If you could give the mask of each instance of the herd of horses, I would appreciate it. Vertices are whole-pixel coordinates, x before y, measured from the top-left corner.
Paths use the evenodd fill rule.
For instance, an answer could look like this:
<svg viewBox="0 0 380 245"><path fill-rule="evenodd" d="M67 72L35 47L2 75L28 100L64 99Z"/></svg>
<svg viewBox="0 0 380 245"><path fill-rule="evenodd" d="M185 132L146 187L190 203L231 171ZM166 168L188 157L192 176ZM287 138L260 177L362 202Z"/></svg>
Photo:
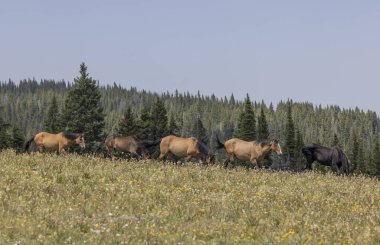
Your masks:
<svg viewBox="0 0 380 245"><path fill-rule="evenodd" d="M187 162L193 159L206 165L215 164L215 154L201 141L195 137L185 138L170 135L157 140L139 140L133 136L111 136L107 137L97 150L104 148L109 153L118 152L129 153L133 157L147 159L150 157L149 148L159 145L160 151L159 160L169 160L174 158L172 157L185 158ZM274 152L278 155L282 154L281 147L277 139L262 142L254 141L245 141L240 139L234 138L222 143L218 136L216 139L216 149L225 149L227 156L223 166L227 167L229 163L234 164L235 158L242 161L250 161L254 166L261 167L260 163L270 151ZM316 161L323 165L330 166L336 174L348 174L354 171L356 165L350 167L346 156L340 148L336 147L331 148L322 146L318 144L305 145L301 150L307 161L306 170L312 170L312 163ZM25 144L24 151L29 152L30 145L34 142L36 146L36 150L42 153L46 150L51 150L56 151L60 154L66 153L68 148L73 145L78 145L81 149L85 149L85 142L84 135L80 133L61 132L57 134L53 134L45 132L40 132L28 140Z"/></svg>

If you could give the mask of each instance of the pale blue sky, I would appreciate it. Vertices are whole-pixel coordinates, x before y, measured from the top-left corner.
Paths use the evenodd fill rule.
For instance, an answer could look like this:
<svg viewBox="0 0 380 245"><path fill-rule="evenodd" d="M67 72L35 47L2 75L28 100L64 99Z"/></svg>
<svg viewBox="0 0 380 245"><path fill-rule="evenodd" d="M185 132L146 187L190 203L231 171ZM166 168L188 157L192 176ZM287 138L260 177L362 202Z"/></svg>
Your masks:
<svg viewBox="0 0 380 245"><path fill-rule="evenodd" d="M82 61L86 62L91 76L103 84L116 82L128 87L132 86L157 92L177 90L195 92L199 90L204 94L214 94L219 97L233 93L240 100L247 92L255 100L263 99L268 103L291 98L296 101L307 101L317 104L336 104L346 108L355 106L380 112L379 91L380 85L380 1L323 0L319 1L179 1L150 1L136 0L132 1L66 0L33 1L3 0L0 5L0 80L17 80L30 77L72 81L78 75L79 65Z"/></svg>

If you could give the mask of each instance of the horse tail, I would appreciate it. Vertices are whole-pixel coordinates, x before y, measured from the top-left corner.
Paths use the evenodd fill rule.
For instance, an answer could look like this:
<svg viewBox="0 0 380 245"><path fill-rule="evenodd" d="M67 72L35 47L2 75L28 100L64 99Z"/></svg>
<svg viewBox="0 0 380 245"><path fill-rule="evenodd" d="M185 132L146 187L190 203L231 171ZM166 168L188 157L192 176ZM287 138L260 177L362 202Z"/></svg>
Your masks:
<svg viewBox="0 0 380 245"><path fill-rule="evenodd" d="M97 153L104 147L106 139L107 139L107 137L102 141L101 142L97 148L96 147L95 153Z"/></svg>
<svg viewBox="0 0 380 245"><path fill-rule="evenodd" d="M224 143L220 142L222 141L220 140L218 135L216 135L216 144L217 142L216 149L226 148L225 147Z"/></svg>
<svg viewBox="0 0 380 245"><path fill-rule="evenodd" d="M139 144L140 145L144 147L145 148L149 148L157 145L160 144L162 139L161 138L154 141L152 140L142 140L138 142Z"/></svg>
<svg viewBox="0 0 380 245"><path fill-rule="evenodd" d="M24 148L24 152L27 152L32 142L34 141L35 135L31 137L25 144Z"/></svg>
<svg viewBox="0 0 380 245"><path fill-rule="evenodd" d="M356 168L356 164L352 164L351 168L348 161L348 160L346 156L340 148L339 150L342 156L342 166L346 174L350 174L354 172Z"/></svg>

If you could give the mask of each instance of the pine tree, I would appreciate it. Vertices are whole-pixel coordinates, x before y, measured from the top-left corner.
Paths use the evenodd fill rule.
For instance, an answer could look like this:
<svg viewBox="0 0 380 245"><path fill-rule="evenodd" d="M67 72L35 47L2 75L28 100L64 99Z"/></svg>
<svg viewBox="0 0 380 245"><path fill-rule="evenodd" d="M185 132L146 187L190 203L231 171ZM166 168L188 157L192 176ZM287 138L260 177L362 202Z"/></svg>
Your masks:
<svg viewBox="0 0 380 245"><path fill-rule="evenodd" d="M292 117L292 106L290 102L288 102L287 111L287 118L285 130L285 148L287 153L288 153L292 163L292 160L294 160L295 146L295 128Z"/></svg>
<svg viewBox="0 0 380 245"><path fill-rule="evenodd" d="M60 130L59 114L59 110L57 100L55 95L53 95L53 97L49 106L46 119L44 123L44 130L50 133L58 133Z"/></svg>
<svg viewBox="0 0 380 245"><path fill-rule="evenodd" d="M295 167L297 171L299 171L303 165L302 162L304 158L303 159L303 154L301 153L301 149L304 145L304 143L301 131L298 128L296 131L295 154L294 152L295 155L294 166Z"/></svg>
<svg viewBox="0 0 380 245"><path fill-rule="evenodd" d="M199 115L197 118L197 119L194 124L192 128L192 136L193 136L202 141L203 143L208 144L209 142L209 138L207 134L207 132L204 126L203 125L202 121Z"/></svg>
<svg viewBox="0 0 380 245"><path fill-rule="evenodd" d="M153 139L158 139L168 135L168 131L167 125L168 126L167 112L165 108L164 104L161 99L158 97L153 105L151 114L152 122L153 122L152 133Z"/></svg>
<svg viewBox="0 0 380 245"><path fill-rule="evenodd" d="M179 128L176 123L174 117L174 115L172 114L170 114L168 126L168 134L170 135L174 135L179 136Z"/></svg>
<svg viewBox="0 0 380 245"><path fill-rule="evenodd" d="M260 112L260 114L258 118L258 126L257 130L258 138L259 140L263 140L268 139L269 135L268 124L266 119L266 115L265 115L263 106L262 105Z"/></svg>
<svg viewBox="0 0 380 245"><path fill-rule="evenodd" d="M62 113L61 122L65 130L77 133L84 133L86 144L86 148L89 152L93 148L96 142L100 142L103 138L104 118L103 109L100 103L101 95L95 80L92 79L87 72L87 67L83 62L80 66L80 76L75 79L73 87L68 93Z"/></svg>
<svg viewBox="0 0 380 245"><path fill-rule="evenodd" d="M339 147L340 145L339 140L337 134L334 133L334 136L332 146L336 146Z"/></svg>
<svg viewBox="0 0 380 245"><path fill-rule="evenodd" d="M361 163L359 161L359 153L360 149L358 140L355 132L354 131L352 138L352 144L353 148L352 149L352 153L351 157L352 161L351 162L356 165L358 171L360 171L361 165L360 167Z"/></svg>
<svg viewBox="0 0 380 245"><path fill-rule="evenodd" d="M11 126L6 122L4 121L2 117L0 117L0 150L6 149L6 148L10 147L11 142L11 138L9 134L8 133L8 128ZM1 111L1 107L0 109Z"/></svg>
<svg viewBox="0 0 380 245"><path fill-rule="evenodd" d="M236 137L243 140L250 141L255 140L256 132L255 124L256 125L255 117L251 101L250 100L248 93L244 103L244 107L243 111L239 114L238 124L235 136Z"/></svg>
<svg viewBox="0 0 380 245"><path fill-rule="evenodd" d="M364 154L364 150L361 144L359 142L358 147L358 151L357 164L358 162L357 168L360 173L365 174L366 172L365 158Z"/></svg>
<svg viewBox="0 0 380 245"><path fill-rule="evenodd" d="M140 116L138 120L137 127L137 134L136 136L140 139L149 139L153 138L152 133L153 129L153 123L150 115L148 111L145 107L143 107L140 113Z"/></svg>
<svg viewBox="0 0 380 245"><path fill-rule="evenodd" d="M130 107L128 107L123 117L119 122L116 132L118 135L127 136L135 135L137 130L136 131L137 127L135 121L134 116Z"/></svg>
<svg viewBox="0 0 380 245"><path fill-rule="evenodd" d="M21 132L21 131L17 125L13 125L12 130L12 135L10 143L10 146L16 150L16 152L20 152L23 150L23 146L25 141L24 135Z"/></svg>
<svg viewBox="0 0 380 245"><path fill-rule="evenodd" d="M376 140L374 149L373 154L373 159L375 167L375 174L380 177L380 141L379 136L376 136Z"/></svg>

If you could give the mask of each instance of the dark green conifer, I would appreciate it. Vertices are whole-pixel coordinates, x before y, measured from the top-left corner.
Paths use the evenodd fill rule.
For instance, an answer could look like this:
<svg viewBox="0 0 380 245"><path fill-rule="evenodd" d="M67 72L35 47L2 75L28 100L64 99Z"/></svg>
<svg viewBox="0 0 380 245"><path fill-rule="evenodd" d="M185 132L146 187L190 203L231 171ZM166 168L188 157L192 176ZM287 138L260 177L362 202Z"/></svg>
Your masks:
<svg viewBox="0 0 380 245"><path fill-rule="evenodd" d="M179 128L176 122L173 114L170 114L168 126L168 134L170 135L174 135L178 136L180 135L179 130Z"/></svg>
<svg viewBox="0 0 380 245"><path fill-rule="evenodd" d="M255 128L256 123L255 116L251 102L248 93L244 103L244 107L239 116L238 121L237 129L234 136L240 139L250 141L255 140L256 132L256 126Z"/></svg>
<svg viewBox="0 0 380 245"><path fill-rule="evenodd" d="M203 143L208 144L209 142L209 138L207 134L207 132L203 124L200 116L198 116L193 126L192 131L192 136L193 136L202 141Z"/></svg>
<svg viewBox="0 0 380 245"><path fill-rule="evenodd" d="M127 136L131 136L137 134L137 127L135 121L134 116L130 107L129 106L124 114L124 115L119 122L116 132L118 135Z"/></svg>
<svg viewBox="0 0 380 245"><path fill-rule="evenodd" d="M153 123L152 132L153 139L158 139L168 135L168 125L167 112L165 108L164 104L161 99L158 96L152 108L151 117Z"/></svg>
<svg viewBox="0 0 380 245"><path fill-rule="evenodd" d="M16 152L20 152L23 150L23 146L25 141L24 135L22 134L20 129L17 125L13 125L12 130L12 135L11 139L10 146L16 150Z"/></svg>
<svg viewBox="0 0 380 245"><path fill-rule="evenodd" d="M376 136L376 140L373 154L373 158L375 169L375 174L380 177L380 141L379 136Z"/></svg>
<svg viewBox="0 0 380 245"><path fill-rule="evenodd" d="M10 126L11 125L6 122L5 122L3 118L0 115L0 150L6 149L6 148L10 147L11 143L11 138L9 134L8 135L8 130ZM1 109L0 107L0 111L1 113Z"/></svg>
<svg viewBox="0 0 380 245"><path fill-rule="evenodd" d="M151 117L148 111L145 107L143 107L140 113L140 116L137 123L137 134L136 136L140 139L149 139L153 138L152 133L153 129L153 125Z"/></svg>
<svg viewBox="0 0 380 245"><path fill-rule="evenodd" d="M268 124L266 118L266 117L263 106L262 106L260 110L260 114L258 118L258 125L257 132L259 141L260 140L264 140L268 139L269 135Z"/></svg>
<svg viewBox="0 0 380 245"><path fill-rule="evenodd" d="M56 97L54 94L48 109L47 116L44 123L44 130L50 133L58 133L60 130L59 113L59 109Z"/></svg>
<svg viewBox="0 0 380 245"><path fill-rule="evenodd" d="M336 146L339 147L340 145L339 140L337 134L334 133L334 136L332 146Z"/></svg>
<svg viewBox="0 0 380 245"><path fill-rule="evenodd" d="M103 139L104 118L103 109L100 103L101 95L95 80L88 76L86 64L82 63L80 66L80 76L75 79L73 87L70 91L65 101L65 104L62 113L61 121L64 129L76 133L84 133L86 144L86 150L91 151L95 144Z"/></svg>
<svg viewBox="0 0 380 245"><path fill-rule="evenodd" d="M295 146L295 128L292 116L292 106L291 102L288 102L287 109L287 118L285 130L285 151L289 154L291 162L294 160Z"/></svg>

